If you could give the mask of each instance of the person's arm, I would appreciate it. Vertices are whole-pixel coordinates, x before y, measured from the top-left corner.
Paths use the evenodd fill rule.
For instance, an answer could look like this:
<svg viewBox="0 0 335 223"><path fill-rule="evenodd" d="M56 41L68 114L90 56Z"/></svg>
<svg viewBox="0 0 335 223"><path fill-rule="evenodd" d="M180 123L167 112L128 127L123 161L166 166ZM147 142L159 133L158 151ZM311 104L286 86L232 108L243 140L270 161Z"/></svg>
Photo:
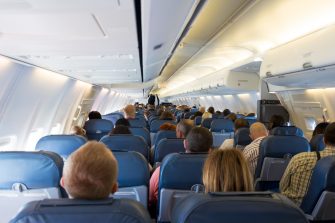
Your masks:
<svg viewBox="0 0 335 223"><path fill-rule="evenodd" d="M149 192L149 205L151 206L156 204L158 199L158 185L159 181L160 167L157 167L153 174L152 175L150 179Z"/></svg>

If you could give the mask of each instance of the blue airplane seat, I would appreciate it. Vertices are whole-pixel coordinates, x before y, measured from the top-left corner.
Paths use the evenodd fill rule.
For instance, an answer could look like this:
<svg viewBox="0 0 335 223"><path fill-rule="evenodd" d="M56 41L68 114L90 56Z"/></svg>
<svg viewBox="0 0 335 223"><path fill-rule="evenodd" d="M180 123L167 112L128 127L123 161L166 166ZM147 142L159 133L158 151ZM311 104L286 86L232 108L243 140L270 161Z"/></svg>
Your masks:
<svg viewBox="0 0 335 223"><path fill-rule="evenodd" d="M309 223L303 212L297 207L287 198L280 194L271 193L243 192L228 192L226 193L213 193L203 194L199 193L190 195L175 204L172 211L171 222L176 223L244 223L249 222L266 223L270 222L275 223L291 222L298 223Z"/></svg>
<svg viewBox="0 0 335 223"><path fill-rule="evenodd" d="M194 123L196 126L201 125L202 119L202 117L201 116L197 116L196 118L195 116Z"/></svg>
<svg viewBox="0 0 335 223"><path fill-rule="evenodd" d="M89 223L93 222L98 223L108 223L112 222L125 223L151 223L151 220L148 211L139 203L135 201L127 199L117 199L109 198L111 199L93 201L95 200L62 199L47 199L40 201L34 201L27 204L9 223L24 223L22 222L37 223L45 222L52 223L74 223L72 222Z"/></svg>
<svg viewBox="0 0 335 223"><path fill-rule="evenodd" d="M119 190L112 196L114 197L123 198L127 198L139 201L141 203L147 208L148 192L148 188L150 177L150 173L148 164L144 156L138 152L130 151L113 151L113 153L116 158L118 162L118 166L119 170L118 175L118 184Z"/></svg>
<svg viewBox="0 0 335 223"><path fill-rule="evenodd" d="M62 175L63 163L63 159L58 154L48 151L21 152L15 151L11 152L0 152L0 167L2 171L0 173L0 194L1 222L7 222L17 213L21 206L31 201L44 199L47 198L58 198L62 197L62 192L59 184Z"/></svg>
<svg viewBox="0 0 335 223"><path fill-rule="evenodd" d="M277 191L279 186L279 182L292 156L302 152L306 152L310 151L309 143L304 137L296 136L283 136L273 135L264 138L261 142L260 145L259 155L255 172L255 184L256 190L272 190Z"/></svg>
<svg viewBox="0 0 335 223"><path fill-rule="evenodd" d="M156 133L158 132L161 125L167 122L172 124L176 125L176 122L172 120L162 120L157 119L153 120L150 124L150 132L152 133Z"/></svg>
<svg viewBox="0 0 335 223"><path fill-rule="evenodd" d="M104 143L107 147L113 151L115 150L134 151L138 152L144 156L147 160L149 157L149 151L148 146L143 138L139 136L131 135L122 134L118 135L114 135L110 136L108 135L101 138L100 142Z"/></svg>
<svg viewBox="0 0 335 223"><path fill-rule="evenodd" d="M246 117L243 119L247 120L247 121L249 124L250 127L253 123L257 122L257 118L255 117Z"/></svg>
<svg viewBox="0 0 335 223"><path fill-rule="evenodd" d="M324 150L325 146L325 144L323 140L324 135L322 134L318 134L314 136L313 136L311 140L310 141L311 150L314 151L320 151Z"/></svg>
<svg viewBox="0 0 335 223"><path fill-rule="evenodd" d="M159 131L155 134L153 142L154 142L155 147L157 146L162 139L171 138L176 138L176 131L168 130L161 130Z"/></svg>
<svg viewBox="0 0 335 223"><path fill-rule="evenodd" d="M170 138L166 138L161 140L160 141L154 150L154 162L152 163L162 162L163 158L169 154L174 153L180 153L185 152L185 150L183 142L185 140L176 138L174 139Z"/></svg>
<svg viewBox="0 0 335 223"><path fill-rule="evenodd" d="M295 126L279 126L281 127L277 127L273 128L270 132L270 135L289 136L298 136L303 137L304 135L302 129L299 128Z"/></svg>
<svg viewBox="0 0 335 223"><path fill-rule="evenodd" d="M84 137L76 135L49 135L42 137L37 143L34 150L45 150L54 152L58 154L63 158L66 159L69 155L87 142L87 141Z"/></svg>
<svg viewBox="0 0 335 223"><path fill-rule="evenodd" d="M234 130L234 123L229 119L213 119L211 123L211 124L210 128L211 132L233 132Z"/></svg>
<svg viewBox="0 0 335 223"><path fill-rule="evenodd" d="M240 147L244 147L248 145L252 142L252 139L250 137L250 132L249 128L240 128L235 132L234 139L234 146Z"/></svg>
<svg viewBox="0 0 335 223"><path fill-rule="evenodd" d="M310 220L315 221L329 221L335 222L335 202L334 204L335 198L335 156L329 156L323 158L318 161L313 171L308 190L300 206L301 209L308 215Z"/></svg>
<svg viewBox="0 0 335 223"><path fill-rule="evenodd" d="M132 134L136 136L140 136L144 139L148 146L151 146L151 142L150 133L146 128L142 127L131 127L129 128Z"/></svg>
<svg viewBox="0 0 335 223"><path fill-rule="evenodd" d="M201 126L206 128L209 129L211 128L211 124L213 119L212 118L208 118L203 120L202 121Z"/></svg>
<svg viewBox="0 0 335 223"><path fill-rule="evenodd" d="M113 113L105 114L107 115L102 115L102 118L113 122L113 125L115 125L116 121L119 119L123 118L123 114L122 113L114 112Z"/></svg>
<svg viewBox="0 0 335 223"><path fill-rule="evenodd" d="M208 155L209 154L175 153L167 155L164 159L160 167L159 187L158 194L158 213L157 222L169 222L171 214L171 208L174 202L184 197L188 194L193 192L191 190L192 186L202 184L202 170L204 162Z"/></svg>
<svg viewBox="0 0 335 223"><path fill-rule="evenodd" d="M86 135L89 141L90 140L95 140L99 141L102 137L106 135L113 129L114 125L111 121L103 119L93 119L85 122L84 128L86 131Z"/></svg>
<svg viewBox="0 0 335 223"><path fill-rule="evenodd" d="M147 121L146 123L145 119L140 118L136 118L134 119L128 119L129 123L131 127L142 127L146 128L147 126Z"/></svg>

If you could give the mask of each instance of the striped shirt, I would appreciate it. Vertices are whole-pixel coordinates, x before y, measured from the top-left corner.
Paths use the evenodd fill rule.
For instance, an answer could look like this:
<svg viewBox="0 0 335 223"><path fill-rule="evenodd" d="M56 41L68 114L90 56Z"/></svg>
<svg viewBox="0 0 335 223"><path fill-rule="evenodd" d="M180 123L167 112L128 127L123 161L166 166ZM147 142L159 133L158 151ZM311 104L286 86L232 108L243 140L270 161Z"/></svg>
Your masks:
<svg viewBox="0 0 335 223"><path fill-rule="evenodd" d="M249 164L251 174L253 175L255 174L255 170L256 168L259 155L259 149L260 143L265 136L264 137L260 137L256 139L251 143L244 148L243 153L244 157L245 157Z"/></svg>
<svg viewBox="0 0 335 223"><path fill-rule="evenodd" d="M293 201L300 207L301 202L307 191L310 181L311 176L314 168L317 162L317 154L314 152L304 152L296 155L292 158L285 171L280 182L280 189L281 193L288 197ZM335 148L327 147L319 153L321 158L332 155L335 155Z"/></svg>

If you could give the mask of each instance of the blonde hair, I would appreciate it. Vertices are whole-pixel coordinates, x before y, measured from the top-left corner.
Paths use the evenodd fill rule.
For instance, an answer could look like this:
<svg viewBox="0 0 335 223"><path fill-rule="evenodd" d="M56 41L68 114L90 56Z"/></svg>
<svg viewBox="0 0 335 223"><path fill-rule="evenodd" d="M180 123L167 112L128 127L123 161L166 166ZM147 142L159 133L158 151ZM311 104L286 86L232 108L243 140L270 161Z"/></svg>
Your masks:
<svg viewBox="0 0 335 223"><path fill-rule="evenodd" d="M248 164L240 150L236 149L227 149L225 150L216 150L210 153L208 157L205 162L203 169L203 181L205 188L206 192L222 192L245 191L253 191L253 182L252 178Z"/></svg>
<svg viewBox="0 0 335 223"><path fill-rule="evenodd" d="M125 106L123 110L124 114L125 114L125 118L135 118L136 109L134 105L129 104Z"/></svg>
<svg viewBox="0 0 335 223"><path fill-rule="evenodd" d="M212 118L212 114L209 112L204 112L202 116L202 122L204 119L211 118Z"/></svg>
<svg viewBox="0 0 335 223"><path fill-rule="evenodd" d="M65 189L71 198L84 199L104 199L108 197L110 193L112 193L114 187L116 188L117 181L118 167L117 161L111 151L104 144L94 141L86 143L73 153L69 157L65 164L63 172L63 184Z"/></svg>
<svg viewBox="0 0 335 223"><path fill-rule="evenodd" d="M72 134L78 135L86 137L86 130L81 127L76 125L77 126L73 126L71 130Z"/></svg>

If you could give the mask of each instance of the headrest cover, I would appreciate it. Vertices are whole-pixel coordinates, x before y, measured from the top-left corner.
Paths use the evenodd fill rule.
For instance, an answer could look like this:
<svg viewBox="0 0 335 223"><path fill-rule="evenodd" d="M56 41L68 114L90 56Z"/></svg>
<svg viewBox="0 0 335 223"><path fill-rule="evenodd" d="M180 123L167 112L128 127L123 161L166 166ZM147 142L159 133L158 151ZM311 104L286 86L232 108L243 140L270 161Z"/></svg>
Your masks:
<svg viewBox="0 0 335 223"><path fill-rule="evenodd" d="M0 169L4 171L0 171L0 189L11 189L14 184L18 183L23 184L29 189L35 189L55 187L59 187L60 179L62 174L63 162L62 158L58 155L54 153L45 151L39 151L37 152L0 152Z"/></svg>
<svg viewBox="0 0 335 223"><path fill-rule="evenodd" d="M270 131L271 135L275 135L288 136L299 136L303 137L303 132L300 128L293 126L284 126L280 127L276 127Z"/></svg>
<svg viewBox="0 0 335 223"><path fill-rule="evenodd" d="M233 132L234 130L234 123L229 119L213 119L212 123L211 124L211 131L214 132L219 132L223 130L226 132Z"/></svg>
<svg viewBox="0 0 335 223"><path fill-rule="evenodd" d="M104 132L108 132L112 130L114 126L112 122L108 120L102 119L94 119L86 121L85 126L84 124L84 129L85 129L87 133L97 133L97 131Z"/></svg>

